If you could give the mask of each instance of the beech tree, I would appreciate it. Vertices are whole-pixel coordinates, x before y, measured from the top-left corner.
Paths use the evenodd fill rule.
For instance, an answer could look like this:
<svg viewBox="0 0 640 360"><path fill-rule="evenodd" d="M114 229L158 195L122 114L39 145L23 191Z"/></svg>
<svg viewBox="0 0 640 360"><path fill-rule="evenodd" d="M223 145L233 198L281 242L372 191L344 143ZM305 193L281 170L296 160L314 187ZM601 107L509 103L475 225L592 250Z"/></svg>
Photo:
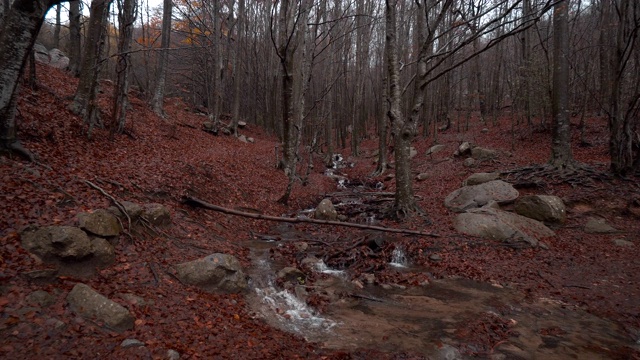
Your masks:
<svg viewBox="0 0 640 360"><path fill-rule="evenodd" d="M116 71L116 92L114 98L112 126L112 132L115 131L119 133L123 133L126 119L127 108L129 104L128 98L129 84L129 75L131 71L130 51L134 25L137 11L137 0L117 0L118 10L119 30L118 49Z"/></svg>
<svg viewBox="0 0 640 360"><path fill-rule="evenodd" d="M78 77L80 73L81 63L81 28L80 21L81 13L80 9L81 1L79 0L69 1L69 44L67 50L70 61L69 66L69 70L74 77Z"/></svg>
<svg viewBox="0 0 640 360"><path fill-rule="evenodd" d="M10 7L7 1L3 1L0 11L0 147L20 154L31 160L35 159L33 155L21 145L17 137L16 118L16 111L19 82L24 70L27 59L32 50L37 35L43 23L46 12L61 1L49 0L14 0Z"/></svg>
<svg viewBox="0 0 640 360"><path fill-rule="evenodd" d="M173 4L172 0L164 0L163 5L163 12L161 36L161 46L159 63L156 75L156 83L151 102L151 106L154 112L161 117L165 116L163 106L166 83L166 79L168 64L168 60L171 32Z"/></svg>

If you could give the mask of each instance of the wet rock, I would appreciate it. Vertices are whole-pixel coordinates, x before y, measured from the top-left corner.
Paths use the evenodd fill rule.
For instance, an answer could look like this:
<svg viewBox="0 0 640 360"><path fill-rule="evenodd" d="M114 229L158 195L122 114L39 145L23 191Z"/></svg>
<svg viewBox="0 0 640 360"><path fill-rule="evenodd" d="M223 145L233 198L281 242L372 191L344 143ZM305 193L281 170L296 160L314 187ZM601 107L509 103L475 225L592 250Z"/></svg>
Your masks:
<svg viewBox="0 0 640 360"><path fill-rule="evenodd" d="M615 233L619 231L608 224L607 224L605 219L599 218L590 218L585 225L584 230L587 233L591 233L604 234Z"/></svg>
<svg viewBox="0 0 640 360"><path fill-rule="evenodd" d="M473 174L468 177L463 181L462 186L470 186L477 185L491 181L500 179L499 178L499 173L496 172L492 173L486 173L482 172L484 173L477 173Z"/></svg>
<svg viewBox="0 0 640 360"><path fill-rule="evenodd" d="M99 236L106 237L117 236L120 234L121 228L117 218L110 211L103 209L99 209L91 213L82 213L78 214L79 227L86 231Z"/></svg>
<svg viewBox="0 0 640 360"><path fill-rule="evenodd" d="M68 226L49 226L40 228L31 226L21 233L22 246L28 251L36 255L46 262L54 262L62 260L69 261L78 261L83 259L91 254L91 243L89 238L86 233L79 228Z"/></svg>
<svg viewBox="0 0 640 360"><path fill-rule="evenodd" d="M365 283L370 284L374 284L376 280L375 274L371 274L367 273L365 274L363 274L362 277Z"/></svg>
<svg viewBox="0 0 640 360"><path fill-rule="evenodd" d="M200 259L176 265L177 276L185 284L197 286L205 291L212 293L237 293L245 291L248 285L245 275L239 261L233 256L220 253L215 253Z"/></svg>
<svg viewBox="0 0 640 360"><path fill-rule="evenodd" d="M316 209L314 213L314 218L321 220L328 220L333 221L337 219L337 213L330 199L323 199L319 204Z"/></svg>
<svg viewBox="0 0 640 360"><path fill-rule="evenodd" d="M416 178L417 181L423 181L429 178L430 175L427 173L421 173L417 175Z"/></svg>
<svg viewBox="0 0 640 360"><path fill-rule="evenodd" d="M562 200L558 196L542 195L532 195L519 198L515 204L515 212L521 215L540 221L551 223L564 223L566 220L566 207Z"/></svg>
<svg viewBox="0 0 640 360"><path fill-rule="evenodd" d="M147 220L151 224L157 226L165 226L171 224L171 218L169 208L164 205L156 203L152 203L148 204L145 204L143 208L143 212L141 216Z"/></svg>
<svg viewBox="0 0 640 360"><path fill-rule="evenodd" d="M143 211L143 207L138 204L128 201L122 201L121 203L131 219L133 221L137 220L141 215ZM119 208L115 206L110 206L107 210L114 214L116 216L126 219L126 216L121 212Z"/></svg>
<svg viewBox="0 0 640 360"><path fill-rule="evenodd" d="M463 166L469 168L474 167L476 165L476 161L472 158L466 158L463 162Z"/></svg>
<svg viewBox="0 0 640 360"><path fill-rule="evenodd" d="M302 271L294 267L286 267L282 269L277 273L277 279L294 284L302 284L305 282L306 276Z"/></svg>
<svg viewBox="0 0 640 360"><path fill-rule="evenodd" d="M630 241L622 239L616 239L615 238L614 243L616 246L625 247L633 247L634 245L634 243Z"/></svg>
<svg viewBox="0 0 640 360"><path fill-rule="evenodd" d="M81 283L77 283L67 297L67 300L72 310L76 313L85 318L94 319L105 323L110 328L120 332L134 328L134 319L127 309L121 305L111 300L100 294L90 287Z"/></svg>
<svg viewBox="0 0 640 360"><path fill-rule="evenodd" d="M26 301L28 304L42 308L48 307L52 305L56 302L56 298L52 295L46 291L42 290L38 290L31 293L26 297Z"/></svg>
<svg viewBox="0 0 640 360"><path fill-rule="evenodd" d="M309 244L306 242L297 242L293 244L297 252L303 252L309 249Z"/></svg>
<svg viewBox="0 0 640 360"><path fill-rule="evenodd" d="M499 204L509 203L518 198L519 192L510 184L500 180L496 180L472 186L466 186L456 190L450 194L445 199L445 206L455 212L463 212L470 209L481 207L493 200Z"/></svg>
<svg viewBox="0 0 640 360"><path fill-rule="evenodd" d="M121 342L120 346L123 348L138 347L145 346L145 343L142 342L136 339L126 339Z"/></svg>
<svg viewBox="0 0 640 360"><path fill-rule="evenodd" d="M471 151L471 157L476 160L488 160L496 158L498 154L496 150L479 147L474 147Z"/></svg>
<svg viewBox="0 0 640 360"><path fill-rule="evenodd" d="M437 144L429 148L426 153L427 156L431 156L441 151L445 148L445 145L441 144Z"/></svg>
<svg viewBox="0 0 640 360"><path fill-rule="evenodd" d="M321 260L317 258L314 256L308 256L301 261L301 266L306 267L304 268L312 269L316 268L317 264L320 263Z"/></svg>
<svg viewBox="0 0 640 360"><path fill-rule="evenodd" d="M524 244L533 247L538 246L539 239L553 236L556 234L540 222L529 218L508 212L491 208L484 207L479 209L472 209L465 213L459 214L454 221L454 226L457 231L464 234L474 236L500 241L512 244Z"/></svg>

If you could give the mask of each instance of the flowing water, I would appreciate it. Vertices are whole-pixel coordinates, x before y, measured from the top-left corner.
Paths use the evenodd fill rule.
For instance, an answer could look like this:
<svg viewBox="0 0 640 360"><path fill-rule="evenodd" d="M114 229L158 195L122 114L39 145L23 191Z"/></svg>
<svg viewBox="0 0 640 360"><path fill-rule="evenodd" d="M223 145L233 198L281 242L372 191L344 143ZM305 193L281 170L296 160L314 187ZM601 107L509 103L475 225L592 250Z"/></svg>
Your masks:
<svg viewBox="0 0 640 360"><path fill-rule="evenodd" d="M316 262L315 271L326 274L312 284L313 291L333 295L326 311L322 314L310 307L293 292L278 288L274 283L275 273L289 264L274 264L269 256L269 249L277 246L277 242L253 241L247 245L252 249L253 267L250 272L252 291L249 301L255 312L271 325L297 334L330 349L374 349L396 353L404 352L421 354L428 359L465 359L474 357L497 359L590 359L629 358L630 349L640 351L640 344L629 338L620 326L611 321L594 316L576 307L555 300L527 298L522 292L500 286L461 279L435 280L426 285L418 287L363 285L351 281L348 272L329 268L323 261ZM412 268L405 250L398 246L393 252L389 265L399 271L424 271ZM303 241L303 237L287 228L277 227L273 230L277 235L270 238ZM505 340L487 341L497 331L510 331L510 336Z"/></svg>

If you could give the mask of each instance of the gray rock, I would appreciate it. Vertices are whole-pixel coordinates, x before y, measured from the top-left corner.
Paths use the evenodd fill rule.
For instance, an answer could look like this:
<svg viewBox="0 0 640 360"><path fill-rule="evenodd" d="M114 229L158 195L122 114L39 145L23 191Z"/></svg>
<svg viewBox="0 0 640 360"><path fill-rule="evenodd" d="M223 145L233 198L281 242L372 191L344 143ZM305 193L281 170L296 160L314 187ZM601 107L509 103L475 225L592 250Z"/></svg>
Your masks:
<svg viewBox="0 0 640 360"><path fill-rule="evenodd" d="M337 213L330 199L323 199L319 204L316 209L314 213L314 218L321 220L330 220L332 221L337 219Z"/></svg>
<svg viewBox="0 0 640 360"><path fill-rule="evenodd" d="M496 150L479 147L474 147L471 151L471 157L476 160L488 160L496 158L498 154Z"/></svg>
<svg viewBox="0 0 640 360"><path fill-rule="evenodd" d="M500 180L495 180L488 182L471 186L466 186L456 190L450 194L445 199L445 206L455 212L463 212L467 210L484 206L492 200L500 204L508 203L514 201L519 196L519 192L510 184Z"/></svg>
<svg viewBox="0 0 640 360"><path fill-rule="evenodd" d="M441 256L438 254L433 254L429 256L429 259L433 261L437 262L442 260Z"/></svg>
<svg viewBox="0 0 640 360"><path fill-rule="evenodd" d="M445 148L445 145L441 144L437 144L429 148L426 153L427 156L431 156L441 151Z"/></svg>
<svg viewBox="0 0 640 360"><path fill-rule="evenodd" d="M481 129L481 132L484 133L488 133L489 131L489 129L488 128L485 128Z"/></svg>
<svg viewBox="0 0 640 360"><path fill-rule="evenodd" d="M96 261L96 266L103 267L107 266L113 263L115 259L115 249L107 240L102 238L97 237L92 239L91 244L91 250Z"/></svg>
<svg viewBox="0 0 640 360"><path fill-rule="evenodd" d="M67 297L67 300L72 310L81 316L86 318L98 320L106 324L110 328L120 332L134 328L134 319L127 309L121 305L107 298L85 284L77 283Z"/></svg>
<svg viewBox="0 0 640 360"><path fill-rule="evenodd" d="M137 220L141 215L143 211L143 207L138 204L128 201L122 201L121 204L123 205L124 209L127 213L131 219L133 221ZM119 217L126 219L126 216L120 211L118 207L112 206L108 208L110 212Z"/></svg>
<svg viewBox="0 0 640 360"><path fill-rule="evenodd" d="M476 161L472 158L466 158L463 162L463 166L469 168L474 167L476 165Z"/></svg>
<svg viewBox="0 0 640 360"><path fill-rule="evenodd" d="M410 151L409 158L411 159L417 156L418 154L418 153L415 147L410 147Z"/></svg>
<svg viewBox="0 0 640 360"><path fill-rule="evenodd" d="M477 173L473 174L468 177L463 181L462 186L470 186L477 185L491 181L499 179L499 173L495 172L493 173Z"/></svg>
<svg viewBox="0 0 640 360"><path fill-rule="evenodd" d="M465 213L459 214L454 221L454 227L459 232L468 235L491 239L513 244L523 243L529 246L534 247L538 245L539 239L553 236L556 234L540 222L529 218L508 212L485 207L478 209L472 209Z"/></svg>
<svg viewBox="0 0 640 360"><path fill-rule="evenodd" d="M238 140L244 143L248 143L248 141L245 135L240 135L239 137L238 135Z"/></svg>
<svg viewBox="0 0 640 360"><path fill-rule="evenodd" d="M133 294L127 293L122 293L117 295L128 303L137 306L143 306L147 305L147 303L144 298L141 297Z"/></svg>
<svg viewBox="0 0 640 360"><path fill-rule="evenodd" d="M31 305L36 306L43 308L48 307L52 305L56 302L56 298L46 291L42 290L38 290L29 294L26 298L26 302Z"/></svg>
<svg viewBox="0 0 640 360"><path fill-rule="evenodd" d="M247 142L250 143L255 143L255 139L252 137L247 137Z"/></svg>
<svg viewBox="0 0 640 360"><path fill-rule="evenodd" d="M78 261L83 259L91 254L91 243L89 238L86 233L77 227L65 226L49 226L40 228L34 227L29 227L22 232L21 237L23 247L30 252L38 256L46 262L56 262L60 260Z"/></svg>
<svg viewBox="0 0 640 360"><path fill-rule="evenodd" d="M180 358L180 354L178 351L171 349L170 348L167 352L166 356L167 360L179 360Z"/></svg>
<svg viewBox="0 0 640 360"><path fill-rule="evenodd" d="M123 348L138 347L145 346L145 343L142 342L136 339L126 339L121 342L120 346Z"/></svg>
<svg viewBox="0 0 640 360"><path fill-rule="evenodd" d="M200 259L176 265L177 275L180 280L185 284L197 286L206 291L212 293L237 293L245 291L248 285L246 277L238 260L233 256L219 253L215 253Z"/></svg>
<svg viewBox="0 0 640 360"><path fill-rule="evenodd" d="M244 121L238 121L238 127L241 128L245 128L247 125L248 124Z"/></svg>
<svg viewBox="0 0 640 360"><path fill-rule="evenodd" d="M277 278L283 281L288 282L295 284L300 284L305 282L306 276L302 271L294 267L286 267L282 269L277 273Z"/></svg>
<svg viewBox="0 0 640 360"><path fill-rule="evenodd" d="M61 50L57 49L54 48L49 51L49 59L50 57L49 65L55 68L61 69L65 69L69 66L70 60Z"/></svg>
<svg viewBox="0 0 640 360"><path fill-rule="evenodd" d="M616 239L615 238L614 243L616 246L625 247L633 247L634 245L634 243L630 241L622 239Z"/></svg>
<svg viewBox="0 0 640 360"><path fill-rule="evenodd" d="M169 208L164 205L156 203L152 203L148 204L145 204L143 208L143 212L141 216L145 219L151 224L157 226L165 226L171 224L171 218Z"/></svg>
<svg viewBox="0 0 640 360"><path fill-rule="evenodd" d="M35 43L33 47L33 50L35 54L35 60L41 63L48 64L50 61L49 52L45 46L39 43Z"/></svg>
<svg viewBox="0 0 640 360"><path fill-rule="evenodd" d="M99 236L106 237L117 236L120 234L121 228L119 221L110 211L103 209L99 209L91 213L82 213L78 214L79 227L86 231Z"/></svg>
<svg viewBox="0 0 640 360"><path fill-rule="evenodd" d="M463 143L459 145L458 149L454 152L454 156L463 156L469 153L470 153L472 146L469 142L463 142Z"/></svg>
<svg viewBox="0 0 640 360"><path fill-rule="evenodd" d="M562 200L558 196L544 195L532 195L519 198L515 204L515 212L521 215L540 221L551 223L564 223L566 220L566 207Z"/></svg>
<svg viewBox="0 0 640 360"><path fill-rule="evenodd" d="M588 233L606 234L619 232L618 230L607 224L605 219L599 218L589 218L583 230Z"/></svg>
<svg viewBox="0 0 640 360"><path fill-rule="evenodd" d="M423 181L429 178L429 174L427 173L421 173L416 176L416 180L421 181Z"/></svg>

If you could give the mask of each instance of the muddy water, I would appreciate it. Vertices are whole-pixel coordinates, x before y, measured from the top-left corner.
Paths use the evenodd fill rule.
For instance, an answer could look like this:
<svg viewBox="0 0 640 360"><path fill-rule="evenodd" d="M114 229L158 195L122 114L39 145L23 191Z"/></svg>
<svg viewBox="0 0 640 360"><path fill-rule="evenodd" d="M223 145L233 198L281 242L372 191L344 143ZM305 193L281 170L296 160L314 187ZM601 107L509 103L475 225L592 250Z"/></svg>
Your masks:
<svg viewBox="0 0 640 360"><path fill-rule="evenodd" d="M348 350L363 349L375 349L394 353L405 352L421 354L430 359L465 359L474 354L482 358L503 359L592 359L625 358L617 355L625 347L639 349L638 344L633 343L615 323L598 318L579 309L549 299L525 300L521 292L467 280L438 280L424 286L411 288L370 286L362 288L355 286L343 272L335 276L327 275L312 285L315 291L334 294L334 300L322 314L307 305L293 294L274 285L275 273L287 264L273 264L269 258L269 249L277 246L277 242L254 241L248 244L252 250L254 265L250 272L253 290L249 302L256 313L271 325L300 335L327 348ZM498 320L513 335L487 349L485 341L470 341L468 335L474 335L473 323L486 327L499 325L483 325L477 319L488 316ZM482 337L491 336L489 330Z"/></svg>

